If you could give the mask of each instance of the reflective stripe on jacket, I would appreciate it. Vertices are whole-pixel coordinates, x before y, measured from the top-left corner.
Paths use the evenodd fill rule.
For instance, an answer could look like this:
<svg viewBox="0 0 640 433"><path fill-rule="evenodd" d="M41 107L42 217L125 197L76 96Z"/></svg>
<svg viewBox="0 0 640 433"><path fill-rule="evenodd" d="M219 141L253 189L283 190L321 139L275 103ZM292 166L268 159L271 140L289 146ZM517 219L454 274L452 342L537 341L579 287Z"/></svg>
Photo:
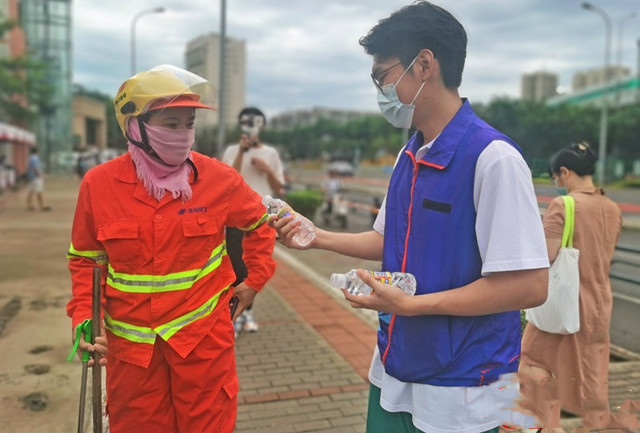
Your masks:
<svg viewBox="0 0 640 433"><path fill-rule="evenodd" d="M92 169L81 183L73 225L71 246L68 255L74 295L66 308L74 326L91 316L92 269L97 265L102 267L103 283L103 308L110 353L123 361L142 366L148 365L156 337L163 338L184 358L218 320L229 320L228 309L216 308L222 299L227 300L230 285L236 278L226 253L225 226L236 227L246 232L243 243L249 275L244 283L259 291L273 274L276 265L271 256L274 248L275 232L265 224L267 216L260 198L242 179L234 169L214 159L192 152L192 157L200 175L195 183L191 175L192 199L184 202L168 193L160 202L149 196L137 177L132 160L127 154Z"/></svg>

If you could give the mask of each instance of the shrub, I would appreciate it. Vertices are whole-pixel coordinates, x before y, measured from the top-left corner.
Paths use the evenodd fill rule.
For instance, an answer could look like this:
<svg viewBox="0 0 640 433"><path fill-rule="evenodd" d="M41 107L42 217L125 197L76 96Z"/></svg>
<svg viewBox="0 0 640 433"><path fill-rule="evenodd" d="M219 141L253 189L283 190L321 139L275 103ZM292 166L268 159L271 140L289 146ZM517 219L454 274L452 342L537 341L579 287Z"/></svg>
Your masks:
<svg viewBox="0 0 640 433"><path fill-rule="evenodd" d="M322 204L324 200L324 197L322 191L311 189L305 190L296 190L290 191L285 195L284 200L297 212L311 220L313 220L315 214Z"/></svg>

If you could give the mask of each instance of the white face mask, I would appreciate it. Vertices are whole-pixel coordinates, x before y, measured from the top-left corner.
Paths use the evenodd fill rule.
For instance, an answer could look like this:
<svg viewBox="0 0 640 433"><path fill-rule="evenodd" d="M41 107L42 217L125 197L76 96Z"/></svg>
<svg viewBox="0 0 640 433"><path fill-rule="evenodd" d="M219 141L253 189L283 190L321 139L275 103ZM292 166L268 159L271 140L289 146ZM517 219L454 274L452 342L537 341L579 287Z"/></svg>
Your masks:
<svg viewBox="0 0 640 433"><path fill-rule="evenodd" d="M260 126L251 126L241 125L241 129L243 133L248 135L249 137L253 138L257 137L260 130Z"/></svg>
<svg viewBox="0 0 640 433"><path fill-rule="evenodd" d="M377 98L379 107L383 115L388 122L395 127L407 129L411 127L412 123L415 106L413 104L417 98L426 82L423 82L410 104L405 104L400 101L395 88L407 72L413 65L417 58L417 55L396 83L381 86L382 91L378 90L378 96Z"/></svg>
<svg viewBox="0 0 640 433"><path fill-rule="evenodd" d="M245 134L254 139L257 138L262 126L264 126L264 119L262 116L253 114L246 114L241 116L240 122L241 131Z"/></svg>

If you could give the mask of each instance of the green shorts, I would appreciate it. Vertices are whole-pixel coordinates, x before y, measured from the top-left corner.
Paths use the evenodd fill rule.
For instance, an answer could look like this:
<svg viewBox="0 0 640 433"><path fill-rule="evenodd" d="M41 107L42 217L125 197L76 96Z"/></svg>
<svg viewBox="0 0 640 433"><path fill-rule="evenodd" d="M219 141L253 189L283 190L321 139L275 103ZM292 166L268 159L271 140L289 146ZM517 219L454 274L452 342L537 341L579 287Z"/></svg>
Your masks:
<svg viewBox="0 0 640 433"><path fill-rule="evenodd" d="M366 429L366 433L425 433L413 425L412 420L412 415L407 412L389 412L383 409L380 404L381 389L371 384L368 403L368 409ZM499 433L499 426L483 432L484 433Z"/></svg>

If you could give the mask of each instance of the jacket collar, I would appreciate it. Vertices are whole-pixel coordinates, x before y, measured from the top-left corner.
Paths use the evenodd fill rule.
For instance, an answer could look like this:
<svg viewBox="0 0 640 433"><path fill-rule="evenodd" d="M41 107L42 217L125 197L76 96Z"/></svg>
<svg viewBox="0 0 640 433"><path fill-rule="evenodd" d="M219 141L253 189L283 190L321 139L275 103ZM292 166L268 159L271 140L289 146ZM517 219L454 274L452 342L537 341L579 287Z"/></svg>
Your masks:
<svg viewBox="0 0 640 433"><path fill-rule="evenodd" d="M476 116L472 109L470 104L466 98L463 98L463 103L456 114L443 130L438 136L430 148L421 159L428 165L443 169L447 167L453 158L460 144L474 120ZM417 151L424 143L424 138L422 132L418 131L412 138L406 147L414 156Z"/></svg>

